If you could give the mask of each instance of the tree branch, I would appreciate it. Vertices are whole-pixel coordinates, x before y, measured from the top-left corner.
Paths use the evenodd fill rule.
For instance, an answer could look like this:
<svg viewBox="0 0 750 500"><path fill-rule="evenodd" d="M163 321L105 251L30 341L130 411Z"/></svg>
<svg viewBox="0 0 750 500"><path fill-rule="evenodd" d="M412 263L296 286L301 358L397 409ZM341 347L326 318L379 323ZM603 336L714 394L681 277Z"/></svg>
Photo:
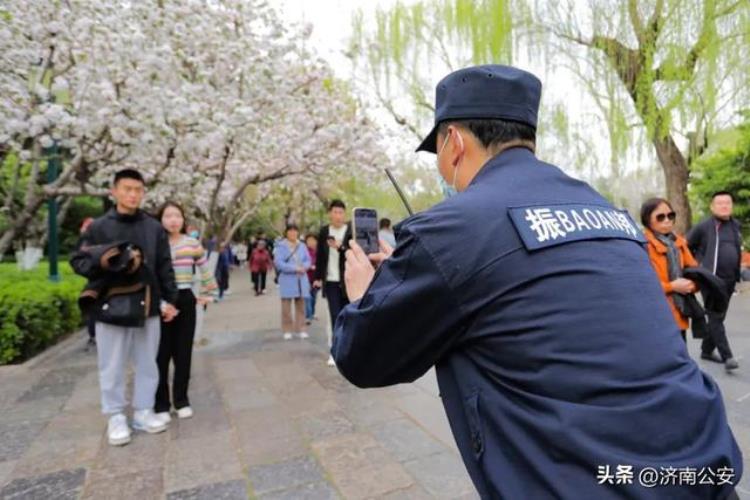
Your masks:
<svg viewBox="0 0 750 500"><path fill-rule="evenodd" d="M663 0L656 0L654 10L652 16L649 18L647 26L647 35L651 44L655 44L661 32L663 16L664 2Z"/></svg>
<svg viewBox="0 0 750 500"><path fill-rule="evenodd" d="M232 140L230 140L228 144L225 145L224 155L220 164L220 173L213 191L209 208L209 217L213 217L215 211L219 193L226 176L227 163L232 151Z"/></svg>
<svg viewBox="0 0 750 500"><path fill-rule="evenodd" d="M655 72L655 79L661 81L686 81L692 78L698 61L702 56L712 40L716 35L716 20L732 13L744 2L738 1L717 12L715 2L710 1L704 3L703 23L698 38L686 55L682 63L678 65L673 64L668 61L664 62Z"/></svg>
<svg viewBox="0 0 750 500"><path fill-rule="evenodd" d="M627 5L630 21L634 31L636 38L639 42L639 45L644 45L644 41L645 35L643 26L642 21L638 12L638 0L628 0L628 5Z"/></svg>

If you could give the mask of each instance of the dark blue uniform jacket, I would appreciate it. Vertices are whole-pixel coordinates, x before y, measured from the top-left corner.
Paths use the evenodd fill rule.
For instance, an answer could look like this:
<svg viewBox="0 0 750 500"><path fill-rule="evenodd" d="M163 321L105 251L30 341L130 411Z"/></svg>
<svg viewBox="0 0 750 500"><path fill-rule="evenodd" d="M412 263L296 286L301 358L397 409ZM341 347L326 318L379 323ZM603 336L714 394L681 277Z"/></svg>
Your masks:
<svg viewBox="0 0 750 500"><path fill-rule="evenodd" d="M589 186L540 161L527 149L513 148L489 161L464 192L404 221L397 229L398 246L392 257L381 266L364 298L344 308L336 322L332 353L342 374L359 387L375 387L413 381L435 365L444 408L467 470L483 499L725 498L732 490L741 475L742 457L728 425L720 391L714 381L702 373L688 355L642 243L643 238L630 217L617 210ZM640 476L645 469L644 484L650 485L655 470L658 486L641 486Z"/></svg>

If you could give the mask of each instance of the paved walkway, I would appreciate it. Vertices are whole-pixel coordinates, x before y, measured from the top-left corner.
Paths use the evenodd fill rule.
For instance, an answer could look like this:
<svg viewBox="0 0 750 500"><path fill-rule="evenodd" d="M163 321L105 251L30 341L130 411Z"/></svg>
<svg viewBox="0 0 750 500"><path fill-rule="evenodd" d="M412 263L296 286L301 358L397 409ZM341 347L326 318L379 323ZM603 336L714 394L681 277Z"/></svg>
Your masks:
<svg viewBox="0 0 750 500"><path fill-rule="evenodd" d="M0 499L60 498L185 499L285 498L293 499L366 498L477 498L452 441L432 373L413 384L377 390L360 390L347 383L334 368L327 367L325 303L321 303L308 340L283 341L279 332L278 301L273 284L268 296L253 297L246 272L236 272L232 278L233 295L210 308L196 346L190 392L195 417L173 422L168 431L159 435L134 434L133 442L124 447L109 447L105 435L106 419L100 414L95 354L84 352L85 339L79 335L24 366L0 368Z"/></svg>
<svg viewBox="0 0 750 500"><path fill-rule="evenodd" d="M211 307L197 342L190 395L196 414L192 420L174 421L167 433L153 436L137 433L130 445L118 449L107 444L104 417L100 414L95 354L83 352L84 338L78 335L22 366L0 368L0 499L107 498L230 499L261 498L316 499L343 498L477 498L452 441L432 372L413 384L374 390L359 390L342 379L335 369L327 367L325 320L313 323L310 340L283 341L278 330L278 300L272 285L271 294L258 298L251 296L246 272L233 274L233 293L222 303ZM700 366L720 383L736 438L746 452L750 450L750 292L735 297L728 325L733 346L742 366L736 374L726 375L721 366L702 362ZM737 491L750 496L750 472ZM325 318L325 303L319 305L318 316ZM697 341L690 341L691 354L697 353Z"/></svg>

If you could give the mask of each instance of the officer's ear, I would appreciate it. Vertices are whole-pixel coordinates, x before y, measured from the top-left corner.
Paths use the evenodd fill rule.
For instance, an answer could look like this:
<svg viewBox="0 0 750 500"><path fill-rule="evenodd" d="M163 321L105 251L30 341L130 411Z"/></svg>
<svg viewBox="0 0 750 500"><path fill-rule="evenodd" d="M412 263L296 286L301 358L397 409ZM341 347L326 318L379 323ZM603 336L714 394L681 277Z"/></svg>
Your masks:
<svg viewBox="0 0 750 500"><path fill-rule="evenodd" d="M454 127L452 135L453 147L453 154L452 165L456 167L465 153L465 144L461 133L458 128Z"/></svg>

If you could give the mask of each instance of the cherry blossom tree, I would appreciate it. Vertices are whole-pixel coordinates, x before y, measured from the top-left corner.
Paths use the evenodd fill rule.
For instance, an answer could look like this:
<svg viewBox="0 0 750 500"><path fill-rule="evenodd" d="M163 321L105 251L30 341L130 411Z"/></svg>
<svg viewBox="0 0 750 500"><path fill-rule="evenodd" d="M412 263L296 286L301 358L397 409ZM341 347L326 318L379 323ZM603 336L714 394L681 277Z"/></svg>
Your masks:
<svg viewBox="0 0 750 500"><path fill-rule="evenodd" d="M293 178L300 188L320 177L348 175L355 167L358 175L368 175L367 165L383 165L377 132L348 87L334 78L331 69L304 45L310 27L285 27L274 10L261 0L198 0L89 2L85 1L35 2L8 0L0 10L0 160L12 156L20 160L0 163L9 179L0 216L6 221L0 236L0 257L28 227L49 197L70 197L88 194L105 196L114 170L134 166L146 176L149 192L148 203L153 207L169 197L184 201L195 215L207 222L209 231L227 239L253 206L247 189ZM54 154L62 155L64 169L55 181L46 180L47 159Z"/></svg>

